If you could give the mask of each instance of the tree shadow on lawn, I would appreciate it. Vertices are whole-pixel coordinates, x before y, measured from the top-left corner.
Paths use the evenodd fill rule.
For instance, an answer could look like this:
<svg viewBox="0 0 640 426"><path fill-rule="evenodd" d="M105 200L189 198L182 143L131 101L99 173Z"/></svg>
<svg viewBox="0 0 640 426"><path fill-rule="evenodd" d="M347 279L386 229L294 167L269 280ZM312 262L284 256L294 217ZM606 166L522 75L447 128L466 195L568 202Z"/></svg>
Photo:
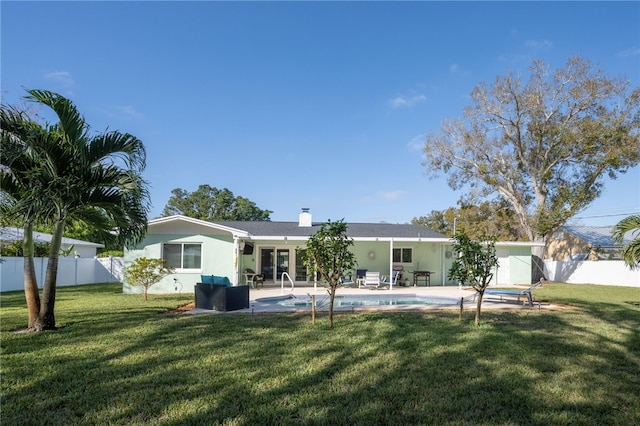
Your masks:
<svg viewBox="0 0 640 426"><path fill-rule="evenodd" d="M44 365L32 365L28 356L11 362L5 384L20 384L3 390L3 418L10 423L85 424L201 424L232 423L241 425L310 423L319 424L441 424L445 423L538 424L597 421L610 424L625 423L639 407L635 398L640 388L632 374L639 361L624 341L613 336L610 324L597 321L598 330L590 330L581 320L583 312L484 312L482 326L474 327L470 320L458 321L456 313L372 313L336 314L336 328L328 329L324 315L314 327L308 315L293 314L185 316L127 317L127 313L118 314L109 326L87 327L92 333L50 333L51 356ZM81 351L56 353L56 348L77 347ZM609 380L617 380L619 392L613 393ZM28 341L20 349L28 354ZM578 333L580 339L566 339Z"/></svg>

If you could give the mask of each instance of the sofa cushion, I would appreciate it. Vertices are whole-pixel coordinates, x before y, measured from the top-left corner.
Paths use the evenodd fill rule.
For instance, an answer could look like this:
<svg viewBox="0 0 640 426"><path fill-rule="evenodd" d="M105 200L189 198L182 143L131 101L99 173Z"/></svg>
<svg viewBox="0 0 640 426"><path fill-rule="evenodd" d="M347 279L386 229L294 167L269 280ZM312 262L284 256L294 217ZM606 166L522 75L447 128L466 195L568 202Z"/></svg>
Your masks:
<svg viewBox="0 0 640 426"><path fill-rule="evenodd" d="M228 277L224 276L213 276L213 284L226 285L224 286L230 287L231 285L231 283Z"/></svg>

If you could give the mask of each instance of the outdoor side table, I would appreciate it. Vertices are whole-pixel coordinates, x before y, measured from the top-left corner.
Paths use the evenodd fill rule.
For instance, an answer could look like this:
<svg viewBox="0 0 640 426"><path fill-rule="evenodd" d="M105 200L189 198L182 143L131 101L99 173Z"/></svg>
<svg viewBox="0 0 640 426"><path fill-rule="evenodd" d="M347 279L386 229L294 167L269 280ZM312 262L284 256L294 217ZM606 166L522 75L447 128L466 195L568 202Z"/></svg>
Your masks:
<svg viewBox="0 0 640 426"><path fill-rule="evenodd" d="M413 271L413 277L414 275L413 283L415 288L419 283L419 279L424 279L425 285L426 286L430 286L430 276L431 272L429 271Z"/></svg>

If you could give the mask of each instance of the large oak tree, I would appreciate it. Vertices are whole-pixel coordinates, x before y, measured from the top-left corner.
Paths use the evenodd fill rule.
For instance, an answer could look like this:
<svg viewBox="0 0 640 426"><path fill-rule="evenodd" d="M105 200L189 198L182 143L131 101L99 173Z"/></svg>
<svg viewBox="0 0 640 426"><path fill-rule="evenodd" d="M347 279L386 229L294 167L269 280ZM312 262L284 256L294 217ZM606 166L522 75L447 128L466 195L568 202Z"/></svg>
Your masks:
<svg viewBox="0 0 640 426"><path fill-rule="evenodd" d="M440 130L429 135L424 146L425 165L432 176L444 171L452 189L469 189L468 198L479 199L497 195L509 203L515 213L515 219L529 240L541 242L556 229L587 206L600 195L606 178L613 178L637 165L640 159L639 140L640 118L640 87L630 90L628 80L623 77L609 77L586 60L577 56L569 59L564 67L552 70L548 64L539 60L533 61L527 80L515 73L497 77L492 84L481 83L471 91L471 102L458 119L444 121ZM535 252L539 261L542 253Z"/></svg>
<svg viewBox="0 0 640 426"><path fill-rule="evenodd" d="M533 61L526 79L515 73L497 77L492 84L481 83L472 90L470 105L465 109L461 118L444 121L440 130L428 136L424 147L425 165L432 176L443 171L448 177L449 185L454 189L468 189L470 195L477 199L497 195L509 203L524 234L532 241L544 241L547 236L599 196L606 178L613 178L638 164L640 157L639 142L640 114L639 110L640 88L630 90L629 83L624 77L609 77L582 57L572 57L563 67L553 70L542 60Z"/></svg>

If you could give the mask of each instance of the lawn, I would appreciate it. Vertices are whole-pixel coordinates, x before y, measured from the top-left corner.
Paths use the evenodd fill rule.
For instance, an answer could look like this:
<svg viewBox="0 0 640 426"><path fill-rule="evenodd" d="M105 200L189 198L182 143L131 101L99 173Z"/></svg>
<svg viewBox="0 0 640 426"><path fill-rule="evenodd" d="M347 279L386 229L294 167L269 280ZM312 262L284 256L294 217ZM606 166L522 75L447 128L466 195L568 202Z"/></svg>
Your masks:
<svg viewBox="0 0 640 426"><path fill-rule="evenodd" d="M640 288L548 284L533 293L537 299L572 306L557 310L484 311L480 327L474 326L472 310L460 322L457 312L337 313L334 329L328 329L326 313L321 313L315 326L305 314L164 315L160 314L192 300L190 295L151 296L146 303L141 296L123 295L119 284L59 288L56 309L60 330L35 334L10 331L25 325L26 309L22 292L0 294L1 378L0 422L4 425L232 425L301 424L327 425L418 424L557 425L571 424L640 425Z"/></svg>

